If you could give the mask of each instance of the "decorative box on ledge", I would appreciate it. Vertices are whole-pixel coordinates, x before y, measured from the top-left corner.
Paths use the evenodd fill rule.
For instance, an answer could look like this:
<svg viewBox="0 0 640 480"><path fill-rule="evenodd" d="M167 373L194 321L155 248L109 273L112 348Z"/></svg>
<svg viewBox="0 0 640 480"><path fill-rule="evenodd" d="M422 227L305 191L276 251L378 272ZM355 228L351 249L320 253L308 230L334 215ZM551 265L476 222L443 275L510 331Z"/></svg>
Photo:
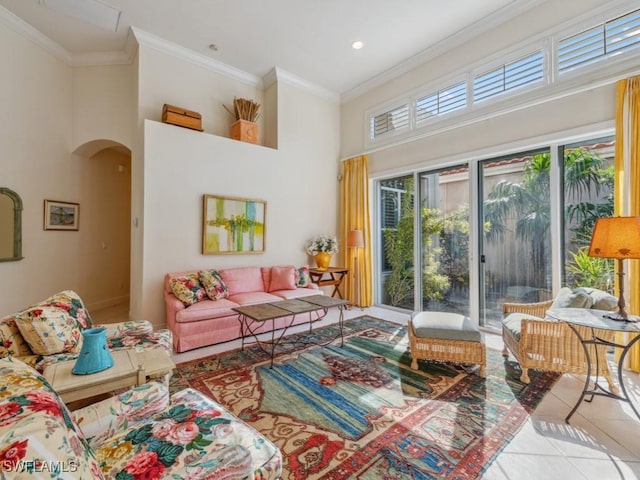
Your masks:
<svg viewBox="0 0 640 480"><path fill-rule="evenodd" d="M237 140L255 144L259 143L258 142L258 126L256 123L245 120L238 120L231 125L231 138Z"/></svg>
<svg viewBox="0 0 640 480"><path fill-rule="evenodd" d="M197 112L184 109L185 108L177 107L172 105L164 104L162 114L162 122L187 128L200 131L203 131L202 126L201 114Z"/></svg>

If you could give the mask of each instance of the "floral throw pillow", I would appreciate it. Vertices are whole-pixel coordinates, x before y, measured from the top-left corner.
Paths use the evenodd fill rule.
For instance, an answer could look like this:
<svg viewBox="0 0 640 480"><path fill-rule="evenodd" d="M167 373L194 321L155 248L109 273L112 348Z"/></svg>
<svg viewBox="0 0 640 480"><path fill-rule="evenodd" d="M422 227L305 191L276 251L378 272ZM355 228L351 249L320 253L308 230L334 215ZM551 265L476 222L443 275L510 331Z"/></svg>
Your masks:
<svg viewBox="0 0 640 480"><path fill-rule="evenodd" d="M308 287L311 283L309 272L309 266L303 266L295 269L295 282L297 287Z"/></svg>
<svg viewBox="0 0 640 480"><path fill-rule="evenodd" d="M64 308L44 305L34 306L15 315L15 322L24 339L29 345L33 353L39 355L51 355L61 353L79 353L82 346L82 338L81 331L76 320Z"/></svg>
<svg viewBox="0 0 640 480"><path fill-rule="evenodd" d="M229 295L227 287L221 278L217 270L199 271L199 278L205 290L207 297L212 300L218 300L224 298L228 298Z"/></svg>
<svg viewBox="0 0 640 480"><path fill-rule="evenodd" d="M206 295L203 287L199 280L198 275L194 273L182 276L173 277L170 281L170 287L172 292L185 306L189 306L203 299Z"/></svg>
<svg viewBox="0 0 640 480"><path fill-rule="evenodd" d="M67 311L69 315L77 321L79 328L83 329L92 328L92 321L87 310L78 294L72 290L66 290L55 294L38 304L48 306L57 307Z"/></svg>
<svg viewBox="0 0 640 480"><path fill-rule="evenodd" d="M11 357L9 356L20 357L33 354L28 344L24 339L17 326L14 314L0 319L0 358Z"/></svg>

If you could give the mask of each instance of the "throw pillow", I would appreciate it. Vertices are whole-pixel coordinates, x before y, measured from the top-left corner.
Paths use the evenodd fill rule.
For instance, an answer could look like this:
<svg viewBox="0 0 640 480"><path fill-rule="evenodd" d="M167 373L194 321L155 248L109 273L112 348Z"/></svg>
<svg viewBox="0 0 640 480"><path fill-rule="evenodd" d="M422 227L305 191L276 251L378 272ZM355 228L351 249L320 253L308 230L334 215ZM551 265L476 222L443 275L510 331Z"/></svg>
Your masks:
<svg viewBox="0 0 640 480"><path fill-rule="evenodd" d="M55 294L37 305L55 306L67 311L69 315L77 321L81 329L92 328L92 321L87 310L78 294L71 290L66 290Z"/></svg>
<svg viewBox="0 0 640 480"><path fill-rule="evenodd" d="M581 287L575 290L576 292L580 291L585 293L590 296L594 304L589 308L600 310L604 310L608 311L612 310L616 308L618 303L618 298L608 293L608 292L593 288Z"/></svg>
<svg viewBox="0 0 640 480"><path fill-rule="evenodd" d="M309 266L302 266L302 267L295 269L295 280L296 286L304 288L310 286L311 282L309 271Z"/></svg>
<svg viewBox="0 0 640 480"><path fill-rule="evenodd" d="M269 290L271 292L281 290L296 290L295 273L295 267L291 266L276 266L271 268L271 280Z"/></svg>
<svg viewBox="0 0 640 480"><path fill-rule="evenodd" d="M76 320L65 310L59 307L43 305L36 305L15 315L16 324L21 334L30 347L33 353L39 355L50 355L60 353L79 353L82 346L82 338L81 331Z"/></svg>
<svg viewBox="0 0 640 480"><path fill-rule="evenodd" d="M200 281L205 290L207 297L212 300L218 300L222 298L226 298L229 296L227 287L216 270L208 270L206 271L199 271L199 277Z"/></svg>
<svg viewBox="0 0 640 480"><path fill-rule="evenodd" d="M567 287L563 287L559 292L558 295L550 307L551 309L560 308L590 308L593 303L591 297L584 292L574 291Z"/></svg>
<svg viewBox="0 0 640 480"><path fill-rule="evenodd" d="M33 354L28 344L18 329L15 319L15 314L0 319L0 358L10 357L12 356L17 357L29 355Z"/></svg>
<svg viewBox="0 0 640 480"><path fill-rule="evenodd" d="M170 280L170 288L174 295L186 306L191 305L201 300L205 297L206 293L199 280L198 274L195 273L182 276L172 277Z"/></svg>

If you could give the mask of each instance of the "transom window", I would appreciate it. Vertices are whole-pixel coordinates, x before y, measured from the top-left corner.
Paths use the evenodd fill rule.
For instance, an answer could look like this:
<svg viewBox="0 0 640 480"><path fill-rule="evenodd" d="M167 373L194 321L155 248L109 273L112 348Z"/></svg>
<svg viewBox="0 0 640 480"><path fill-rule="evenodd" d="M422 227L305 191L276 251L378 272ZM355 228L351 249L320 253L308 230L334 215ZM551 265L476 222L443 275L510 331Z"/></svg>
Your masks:
<svg viewBox="0 0 640 480"><path fill-rule="evenodd" d="M623 53L640 47L640 9L629 13L560 40L558 46L558 69L561 74L601 60L607 57Z"/></svg>
<svg viewBox="0 0 640 480"><path fill-rule="evenodd" d="M436 116L441 115L465 108L467 104L467 91L465 82L460 82L428 95L422 97L417 100L415 105L416 111L416 123L419 125L430 118Z"/></svg>
<svg viewBox="0 0 640 480"><path fill-rule="evenodd" d="M406 104L383 113L379 114L372 118L371 123L371 138L377 138L381 135L396 131L406 130L409 125L409 108Z"/></svg>
<svg viewBox="0 0 640 480"><path fill-rule="evenodd" d="M539 51L513 62L508 63L483 74L474 77L473 84L473 94L474 102L479 102L503 93L509 91L536 84L541 83L544 77L543 60L543 51Z"/></svg>

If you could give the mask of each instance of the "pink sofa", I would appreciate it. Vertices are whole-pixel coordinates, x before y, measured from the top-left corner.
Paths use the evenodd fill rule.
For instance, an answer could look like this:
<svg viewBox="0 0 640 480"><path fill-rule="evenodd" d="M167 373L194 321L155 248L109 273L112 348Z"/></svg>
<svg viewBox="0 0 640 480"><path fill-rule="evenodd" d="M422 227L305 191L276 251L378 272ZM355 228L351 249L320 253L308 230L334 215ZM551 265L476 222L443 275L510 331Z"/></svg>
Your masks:
<svg viewBox="0 0 640 480"><path fill-rule="evenodd" d="M287 284L283 290L280 275L284 267L243 267L217 270L228 291L228 297L212 300L206 297L188 306L176 298L171 288L171 278L193 274L198 274L199 270L169 273L165 274L164 289L167 327L173 332L173 342L175 351L180 352L237 339L241 336L238 314L231 309L237 306L271 302L313 295L323 294L316 284L310 283L305 288ZM291 316L275 320L275 328L279 329L290 323ZM271 322L265 322L264 326L256 331L260 332L271 330ZM272 268L277 269L279 273L278 281L272 281ZM300 315L293 324L308 321L308 316Z"/></svg>

